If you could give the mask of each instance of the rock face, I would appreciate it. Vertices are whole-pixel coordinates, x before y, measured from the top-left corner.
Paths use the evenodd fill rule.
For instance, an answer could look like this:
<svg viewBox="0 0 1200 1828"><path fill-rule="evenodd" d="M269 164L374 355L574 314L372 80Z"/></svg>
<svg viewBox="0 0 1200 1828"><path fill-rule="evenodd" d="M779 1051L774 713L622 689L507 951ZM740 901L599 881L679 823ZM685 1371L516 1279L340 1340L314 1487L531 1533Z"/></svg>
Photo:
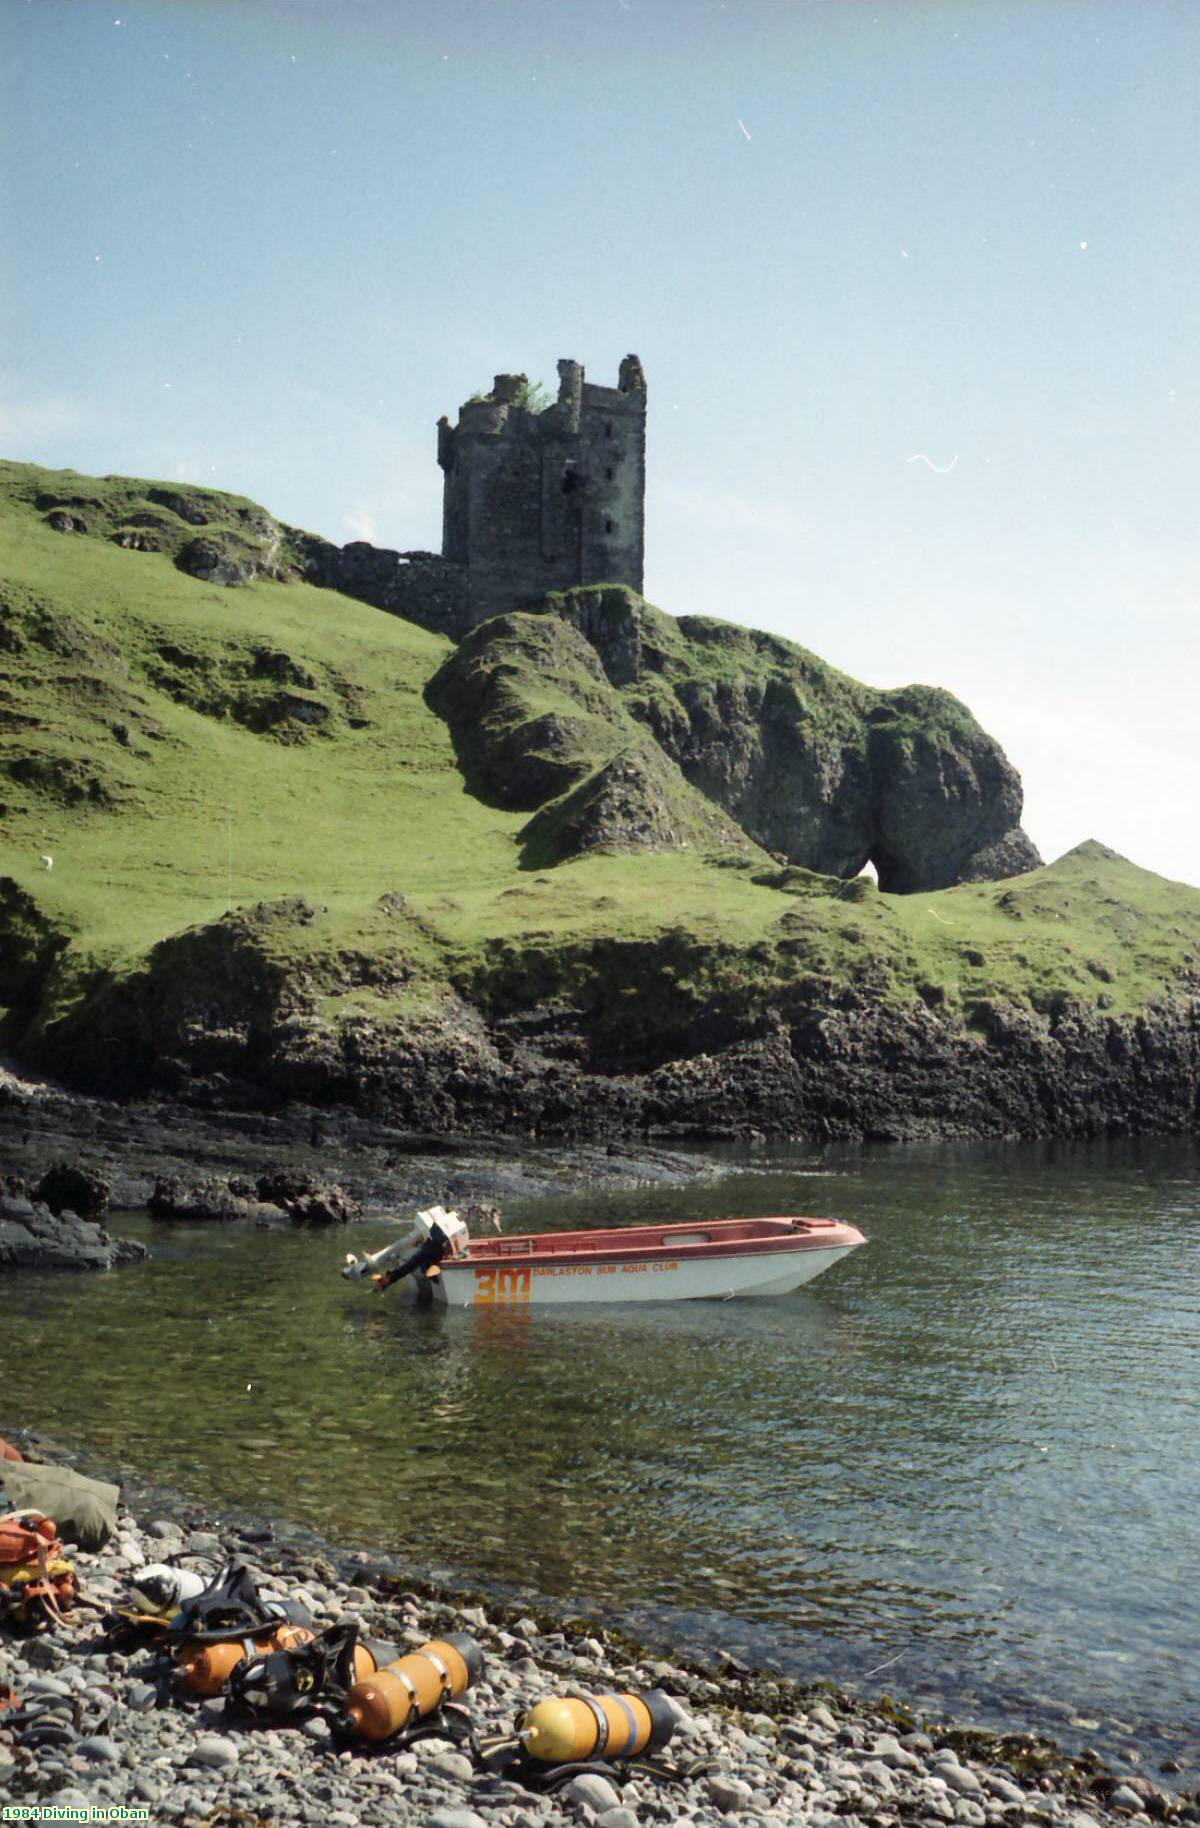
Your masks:
<svg viewBox="0 0 1200 1828"><path fill-rule="evenodd" d="M99 1173L60 1161L43 1175L35 1190L35 1198L46 1204L56 1217L68 1209L85 1219L95 1219L108 1209L110 1193L107 1183Z"/></svg>
<svg viewBox="0 0 1200 1828"><path fill-rule="evenodd" d="M78 1082L111 1093L113 1035L121 1035L122 1092L167 1092L208 1108L241 1111L337 1104L371 1121L427 1133L603 1140L636 1135L697 1139L763 1136L900 1140L940 1137L1038 1137L1186 1131L1200 1119L1200 978L1171 1002L1123 1016L1063 998L1044 1012L997 1000L968 1022L939 1006L891 1000L886 977L865 972L854 985L806 974L774 985L765 1004L742 951L670 931L653 941L595 940L573 958L529 941L496 949L472 998L446 1001L435 1011L326 1024L302 1005L298 991L248 1007L244 976L262 957L246 933L232 952L238 968L209 974L212 930L202 929L160 947L144 982L117 984L61 1037ZM333 1223L343 1215L329 1195L249 1178L197 1187L190 1179L159 1190L154 1207L177 1215L283 1219L281 1207L301 1219ZM190 983L206 985L205 1024L198 1025Z"/></svg>
<svg viewBox="0 0 1200 1828"><path fill-rule="evenodd" d="M683 780L668 758L648 740L622 749L563 796L549 804L522 828L523 862L526 868L543 869L591 852L698 848L712 853L736 845L751 850L734 822Z"/></svg>
<svg viewBox="0 0 1200 1828"><path fill-rule="evenodd" d="M255 1179L209 1177L194 1181L175 1176L158 1177L148 1205L154 1217L224 1221L250 1218L268 1223L286 1216L296 1223L323 1226L347 1222L362 1216L362 1206L342 1188L310 1174L279 1170Z"/></svg>
<svg viewBox="0 0 1200 1828"><path fill-rule="evenodd" d="M12 1195L0 1196L0 1270L61 1268L74 1270L115 1268L142 1259L148 1254L145 1246L135 1241L115 1238L95 1224L85 1221L69 1210L55 1216L47 1205Z"/></svg>
<svg viewBox="0 0 1200 1828"><path fill-rule="evenodd" d="M519 810L539 810L520 833L525 867L546 868L587 853L696 848L715 853L733 847L749 857L756 851L729 815L693 787L628 710L606 677L595 649L572 623L551 615L519 613L496 618L471 633L430 682L426 699L449 723L459 763L470 790L489 803Z"/></svg>
<svg viewBox="0 0 1200 1828"><path fill-rule="evenodd" d="M531 810L572 791L631 745L631 726L647 731L690 786L736 823L726 830L821 874L851 878L872 861L884 892L914 892L1014 874L1039 866L1038 853L1020 828L1021 782L998 745L951 694L925 686L882 692L861 686L788 641L706 618L668 618L628 590L608 587L550 596L542 612L501 615L475 630L433 678L426 696L449 724L468 785L489 802ZM639 826L662 831L680 822L646 809L668 793L668 777L649 768L642 753ZM545 852L547 862L578 853L565 835ZM620 827L614 813L583 822L591 830Z"/></svg>

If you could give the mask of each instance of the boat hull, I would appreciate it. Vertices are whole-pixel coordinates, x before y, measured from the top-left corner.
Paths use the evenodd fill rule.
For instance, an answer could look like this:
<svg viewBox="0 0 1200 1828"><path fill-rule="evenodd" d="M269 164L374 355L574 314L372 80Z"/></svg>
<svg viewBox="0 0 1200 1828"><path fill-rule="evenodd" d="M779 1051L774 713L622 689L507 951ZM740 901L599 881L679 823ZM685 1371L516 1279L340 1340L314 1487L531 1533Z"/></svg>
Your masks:
<svg viewBox="0 0 1200 1828"><path fill-rule="evenodd" d="M814 1279L866 1240L856 1228L830 1219L771 1218L712 1221L472 1240L465 1255L447 1256L436 1270L410 1278L416 1298L475 1308L504 1308L591 1303L745 1298L784 1295Z"/></svg>
<svg viewBox="0 0 1200 1828"><path fill-rule="evenodd" d="M442 1270L443 1299L451 1306L516 1307L611 1302L747 1298L784 1295L810 1281L850 1252L852 1243L800 1252L783 1252L696 1262L672 1260L650 1263L638 1260L601 1264L452 1265Z"/></svg>

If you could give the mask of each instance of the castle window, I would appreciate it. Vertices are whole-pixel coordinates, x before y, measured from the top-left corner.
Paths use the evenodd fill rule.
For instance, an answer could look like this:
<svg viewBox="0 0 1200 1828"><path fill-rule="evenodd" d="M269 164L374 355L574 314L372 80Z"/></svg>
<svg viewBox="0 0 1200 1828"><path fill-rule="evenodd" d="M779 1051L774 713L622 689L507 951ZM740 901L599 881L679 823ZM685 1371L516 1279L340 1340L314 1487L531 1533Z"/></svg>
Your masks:
<svg viewBox="0 0 1200 1828"><path fill-rule="evenodd" d="M570 495L580 490L584 485L584 479L575 469L568 469L564 475L561 487L563 495Z"/></svg>
<svg viewBox="0 0 1200 1828"><path fill-rule="evenodd" d="M605 520L605 529L606 533L611 535L614 529L614 524L611 518Z"/></svg>
<svg viewBox="0 0 1200 1828"><path fill-rule="evenodd" d="M614 476L614 469L610 466L606 468L605 474L607 480L612 480Z"/></svg>
<svg viewBox="0 0 1200 1828"><path fill-rule="evenodd" d="M613 427L611 422L605 424L605 438L611 438L613 434Z"/></svg>

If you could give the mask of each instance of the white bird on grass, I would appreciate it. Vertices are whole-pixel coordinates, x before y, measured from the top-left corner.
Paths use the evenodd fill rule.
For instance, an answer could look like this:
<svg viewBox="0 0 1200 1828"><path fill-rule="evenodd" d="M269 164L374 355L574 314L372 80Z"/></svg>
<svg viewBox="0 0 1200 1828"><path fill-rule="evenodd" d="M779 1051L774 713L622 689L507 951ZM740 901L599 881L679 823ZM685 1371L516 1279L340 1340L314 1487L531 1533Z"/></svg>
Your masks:
<svg viewBox="0 0 1200 1828"><path fill-rule="evenodd" d="M53 868L53 857L48 855L43 855L40 860L45 869L49 871Z"/></svg>

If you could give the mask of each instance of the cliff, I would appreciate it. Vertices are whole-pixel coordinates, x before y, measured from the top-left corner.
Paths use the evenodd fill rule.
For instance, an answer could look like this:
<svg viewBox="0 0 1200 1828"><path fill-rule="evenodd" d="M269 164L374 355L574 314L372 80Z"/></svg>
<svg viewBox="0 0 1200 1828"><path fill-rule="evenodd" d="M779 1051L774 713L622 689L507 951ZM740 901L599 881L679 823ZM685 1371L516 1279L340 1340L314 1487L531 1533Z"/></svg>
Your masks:
<svg viewBox="0 0 1200 1828"><path fill-rule="evenodd" d="M213 492L0 466L0 1009L0 1046L26 1063L109 1095L152 1093L218 1106L343 1105L403 1126L568 1137L632 1134L1007 1135L1189 1127L1197 1108L1200 892L1141 872L1096 844L1000 881L977 876L1022 864L1017 777L961 705L931 688L873 693L789 644L718 622L664 617L629 592L577 591L481 626L461 644L304 582L303 553L262 509ZM196 540L241 557L237 583L194 561ZM843 876L865 855L875 858L883 887Z"/></svg>

